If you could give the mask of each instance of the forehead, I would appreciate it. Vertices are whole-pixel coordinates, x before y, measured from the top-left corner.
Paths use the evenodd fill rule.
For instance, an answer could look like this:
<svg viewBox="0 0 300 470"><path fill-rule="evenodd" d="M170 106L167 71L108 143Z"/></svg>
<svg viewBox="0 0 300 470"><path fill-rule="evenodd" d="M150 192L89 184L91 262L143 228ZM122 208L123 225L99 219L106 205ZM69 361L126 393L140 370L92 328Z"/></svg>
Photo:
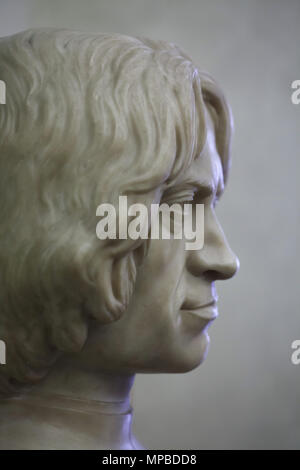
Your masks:
<svg viewBox="0 0 300 470"><path fill-rule="evenodd" d="M224 187L223 171L220 157L216 148L215 131L214 123L209 111L206 108L206 118L207 136L204 148L200 155L196 158L188 169L181 175L180 182L184 184L186 183L197 188L201 192L217 194L218 198L222 194Z"/></svg>

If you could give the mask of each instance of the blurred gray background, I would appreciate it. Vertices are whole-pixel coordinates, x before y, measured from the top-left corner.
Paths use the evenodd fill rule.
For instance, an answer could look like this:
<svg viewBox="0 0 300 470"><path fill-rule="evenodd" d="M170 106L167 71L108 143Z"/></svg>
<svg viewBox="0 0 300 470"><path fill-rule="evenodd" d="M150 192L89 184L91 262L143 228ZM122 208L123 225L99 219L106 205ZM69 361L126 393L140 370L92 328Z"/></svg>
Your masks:
<svg viewBox="0 0 300 470"><path fill-rule="evenodd" d="M300 448L300 367L291 363L291 341L300 338L299 288L300 260L298 242L300 232L299 201L300 154L300 106L291 103L291 82L300 78L300 0L145 0L0 0L0 36L31 27L50 26L71 28L89 31L112 32L169 40L185 48L203 70L209 71L221 84L233 108L236 128L233 150L233 164L228 187L219 206L218 213L232 247L241 259L240 273L232 280L218 285L220 297L220 316L211 329L211 347L205 363L195 371L181 375L138 375L133 395L136 434L147 448L168 449L207 449Z"/></svg>

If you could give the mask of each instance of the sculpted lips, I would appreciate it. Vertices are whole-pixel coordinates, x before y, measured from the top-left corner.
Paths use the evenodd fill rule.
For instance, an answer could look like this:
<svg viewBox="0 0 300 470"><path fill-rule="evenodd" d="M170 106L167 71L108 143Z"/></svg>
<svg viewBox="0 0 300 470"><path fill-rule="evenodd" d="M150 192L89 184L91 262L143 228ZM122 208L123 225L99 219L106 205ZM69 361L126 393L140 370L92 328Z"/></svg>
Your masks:
<svg viewBox="0 0 300 470"><path fill-rule="evenodd" d="M217 312L217 298L211 298L211 299L204 303L198 304L195 303L187 300L182 304L181 309L182 310L206 320L212 321L213 320L217 317L218 313Z"/></svg>

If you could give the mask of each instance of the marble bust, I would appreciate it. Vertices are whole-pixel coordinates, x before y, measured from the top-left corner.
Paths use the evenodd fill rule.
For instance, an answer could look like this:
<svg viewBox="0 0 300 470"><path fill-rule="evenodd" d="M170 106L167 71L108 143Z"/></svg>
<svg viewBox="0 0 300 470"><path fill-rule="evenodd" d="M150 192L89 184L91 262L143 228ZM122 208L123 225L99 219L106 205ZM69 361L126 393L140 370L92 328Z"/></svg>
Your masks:
<svg viewBox="0 0 300 470"><path fill-rule="evenodd" d="M26 31L0 39L0 79L6 83L6 104L0 107L0 286L0 340L5 342L7 354L6 363L0 365L0 449L142 449L131 431L132 410L129 395L136 373L187 372L198 366L205 358L209 342L208 327L217 316L216 280L232 278L238 268L238 261L228 244L215 212L215 206L225 188L230 164L230 150L233 122L230 108L219 86L207 73L201 72L185 52L172 43L115 34L96 34L46 28ZM120 194L127 196L131 203L154 204L189 201L193 208L197 203L204 204L204 247L200 250L186 251L184 239L133 240L129 239L99 240L94 232L97 223L96 208L102 202L111 202Z"/></svg>

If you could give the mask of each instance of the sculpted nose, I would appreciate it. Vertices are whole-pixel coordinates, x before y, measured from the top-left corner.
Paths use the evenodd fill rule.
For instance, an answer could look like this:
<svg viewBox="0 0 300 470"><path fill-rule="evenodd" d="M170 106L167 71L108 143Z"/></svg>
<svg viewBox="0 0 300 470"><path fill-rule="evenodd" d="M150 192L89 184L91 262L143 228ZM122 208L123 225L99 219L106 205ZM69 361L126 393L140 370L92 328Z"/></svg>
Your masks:
<svg viewBox="0 0 300 470"><path fill-rule="evenodd" d="M222 249L214 251L214 256L211 256L207 259L204 257L203 261L206 268L205 273L211 278L215 280L224 280L229 279L235 275L239 268L239 261L237 257L226 242L226 249L224 246Z"/></svg>
<svg viewBox="0 0 300 470"><path fill-rule="evenodd" d="M227 241L224 232L216 219L214 229L206 232L205 234L204 245L202 249L189 251L187 257L187 269L196 276L204 275L212 280L225 280L234 276L238 270L240 264L238 258L231 249Z"/></svg>

